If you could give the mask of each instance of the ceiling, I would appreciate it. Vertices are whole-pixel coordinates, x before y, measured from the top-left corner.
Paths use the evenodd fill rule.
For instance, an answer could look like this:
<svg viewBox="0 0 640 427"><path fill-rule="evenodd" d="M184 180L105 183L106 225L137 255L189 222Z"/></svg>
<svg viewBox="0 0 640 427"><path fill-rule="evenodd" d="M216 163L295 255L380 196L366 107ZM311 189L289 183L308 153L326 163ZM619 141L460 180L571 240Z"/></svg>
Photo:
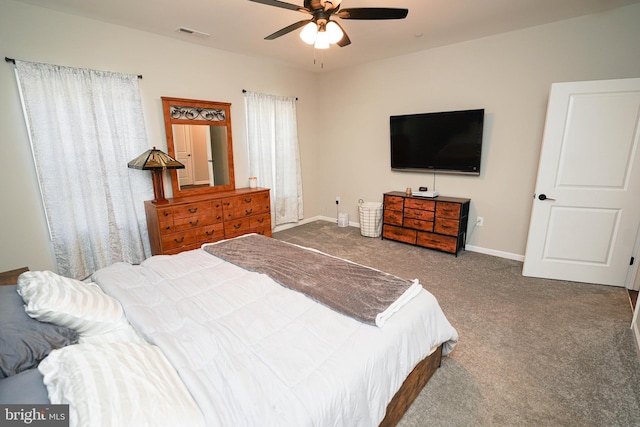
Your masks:
<svg viewBox="0 0 640 427"><path fill-rule="evenodd" d="M264 37L297 21L308 19L308 15L290 10L268 6L245 0L18 0L17 1L153 33L215 48L255 56L269 57L302 69L321 72L450 44L608 10L640 2L640 0L342 0L341 8L364 7L389 7L410 9L407 18L403 20L375 21L343 20L336 18L350 37L352 44L343 48L332 46L327 50L317 50L301 41L298 30L268 42ZM206 37L177 32L179 26L210 34ZM303 0L288 0L292 4L302 5Z"/></svg>

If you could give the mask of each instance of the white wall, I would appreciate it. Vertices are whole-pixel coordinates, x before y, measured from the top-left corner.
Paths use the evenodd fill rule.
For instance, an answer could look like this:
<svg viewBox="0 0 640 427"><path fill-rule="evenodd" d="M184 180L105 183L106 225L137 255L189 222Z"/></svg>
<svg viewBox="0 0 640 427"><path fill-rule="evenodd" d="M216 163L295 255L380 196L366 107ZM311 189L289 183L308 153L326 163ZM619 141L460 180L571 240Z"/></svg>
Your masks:
<svg viewBox="0 0 640 427"><path fill-rule="evenodd" d="M381 201L383 192L427 185L431 188L433 175L389 171L389 115L477 108L485 108L485 133L481 177L436 175L436 187L440 194L471 198L471 221L476 215L484 217L484 227L475 229L468 239L468 244L486 251L517 258L524 254L549 90L552 82L640 77L640 4L612 11L402 56L322 75L320 84L332 89L321 94L321 109L324 123L332 123L323 129L321 163L324 173L320 190L322 214L335 216L335 195L342 196L342 211L349 213L350 220L357 220L357 200Z"/></svg>
<svg viewBox="0 0 640 427"><path fill-rule="evenodd" d="M151 34L6 0L0 0L0 38L3 55L15 59L144 75L140 85L149 144L167 150L160 97L167 96L231 102L236 186L247 186L248 170L246 150L244 103L242 89L298 97L299 135L303 176L305 210L311 213L319 211L315 204L318 181L316 122L317 112L317 75L269 61L207 48ZM0 227L0 272L28 265L32 269L55 269L28 141L12 65L0 64L0 128L1 136L0 197L2 201ZM170 185L165 185L166 190L170 195Z"/></svg>

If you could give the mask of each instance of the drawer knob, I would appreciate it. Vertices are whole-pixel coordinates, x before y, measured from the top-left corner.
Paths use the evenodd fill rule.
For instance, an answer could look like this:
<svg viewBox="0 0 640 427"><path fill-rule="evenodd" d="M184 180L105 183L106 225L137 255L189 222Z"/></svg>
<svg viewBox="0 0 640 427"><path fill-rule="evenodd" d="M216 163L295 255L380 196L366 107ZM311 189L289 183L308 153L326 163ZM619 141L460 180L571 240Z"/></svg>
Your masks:
<svg viewBox="0 0 640 427"><path fill-rule="evenodd" d="M167 226L166 225L165 230L170 230L171 228L171 226Z"/></svg>
<svg viewBox="0 0 640 427"><path fill-rule="evenodd" d="M189 221L189 224L193 226L195 226L199 223L199 219L198 219L194 221Z"/></svg>
<svg viewBox="0 0 640 427"><path fill-rule="evenodd" d="M183 235L179 240L176 238L174 238L175 243L181 243L183 242L185 237Z"/></svg>
<svg viewBox="0 0 640 427"><path fill-rule="evenodd" d="M242 224L235 224L233 225L234 229L238 229L242 227Z"/></svg>
<svg viewBox="0 0 640 427"><path fill-rule="evenodd" d="M194 207L196 208L188 208L188 211L193 214L194 212L195 214L198 210L198 207Z"/></svg>
<svg viewBox="0 0 640 427"><path fill-rule="evenodd" d="M169 216L169 212L168 211L164 211L163 214L165 217Z"/></svg>
<svg viewBox="0 0 640 427"><path fill-rule="evenodd" d="M260 218L262 219L258 219L257 222L261 224L262 223L264 222L264 218Z"/></svg>
<svg viewBox="0 0 640 427"><path fill-rule="evenodd" d="M205 234L208 236L213 236L215 232L215 229L214 229L210 231L205 231Z"/></svg>
<svg viewBox="0 0 640 427"><path fill-rule="evenodd" d="M245 215L249 215L251 214L253 209L252 208L250 209L245 210Z"/></svg>
<svg viewBox="0 0 640 427"><path fill-rule="evenodd" d="M252 198L245 198L244 201L246 203L250 203L252 202Z"/></svg>

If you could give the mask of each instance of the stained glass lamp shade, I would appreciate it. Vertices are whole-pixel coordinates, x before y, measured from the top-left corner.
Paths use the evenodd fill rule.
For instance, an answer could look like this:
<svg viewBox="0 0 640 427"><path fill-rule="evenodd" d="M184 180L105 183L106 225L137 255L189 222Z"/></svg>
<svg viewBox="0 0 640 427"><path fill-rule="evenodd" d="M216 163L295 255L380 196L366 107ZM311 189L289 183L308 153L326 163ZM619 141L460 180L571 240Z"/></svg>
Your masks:
<svg viewBox="0 0 640 427"><path fill-rule="evenodd" d="M147 170L151 170L153 183L155 202L165 202L162 173L167 169L181 169L186 167L184 165L160 150L153 146L153 149L148 150L128 163L128 168Z"/></svg>

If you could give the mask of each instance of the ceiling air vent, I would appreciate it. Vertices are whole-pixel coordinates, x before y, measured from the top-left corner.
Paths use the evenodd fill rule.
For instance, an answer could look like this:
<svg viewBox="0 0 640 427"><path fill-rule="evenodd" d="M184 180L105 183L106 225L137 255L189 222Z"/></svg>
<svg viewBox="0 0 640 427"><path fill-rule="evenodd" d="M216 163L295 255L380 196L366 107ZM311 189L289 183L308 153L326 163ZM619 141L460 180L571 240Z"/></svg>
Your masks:
<svg viewBox="0 0 640 427"><path fill-rule="evenodd" d="M180 27L176 29L176 32L188 35L190 35L203 38L207 38L211 35L210 34L184 27Z"/></svg>

